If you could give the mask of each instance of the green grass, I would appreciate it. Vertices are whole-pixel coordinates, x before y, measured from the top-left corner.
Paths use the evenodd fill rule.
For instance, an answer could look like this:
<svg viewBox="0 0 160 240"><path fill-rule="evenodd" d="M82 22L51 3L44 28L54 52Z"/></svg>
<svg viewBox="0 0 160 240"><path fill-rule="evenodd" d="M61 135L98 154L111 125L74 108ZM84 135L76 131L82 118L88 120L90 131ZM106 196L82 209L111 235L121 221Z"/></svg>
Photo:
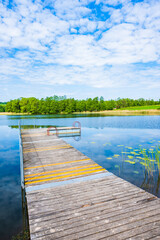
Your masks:
<svg viewBox="0 0 160 240"><path fill-rule="evenodd" d="M141 106L129 107L117 109L115 110L155 110L159 109L160 111L160 105L150 105L148 106Z"/></svg>

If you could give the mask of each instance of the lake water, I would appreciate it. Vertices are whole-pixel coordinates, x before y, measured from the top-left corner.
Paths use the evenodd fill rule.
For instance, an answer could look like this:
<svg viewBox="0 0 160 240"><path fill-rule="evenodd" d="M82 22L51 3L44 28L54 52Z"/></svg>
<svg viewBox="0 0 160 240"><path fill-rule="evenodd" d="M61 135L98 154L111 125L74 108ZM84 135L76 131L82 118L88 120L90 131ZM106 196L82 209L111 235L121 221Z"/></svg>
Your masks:
<svg viewBox="0 0 160 240"><path fill-rule="evenodd" d="M57 116L49 115L37 116L0 116L0 202L0 239L6 240L11 239L13 235L15 235L22 230L22 218L21 195L20 178L19 155L19 138L18 123L20 119L23 126L27 128L32 127L61 126L72 126L72 123L76 120L81 122L82 128L81 137L70 137L64 138L66 141L109 171L122 178L160 197L160 116L115 116L85 115L55 115Z"/></svg>

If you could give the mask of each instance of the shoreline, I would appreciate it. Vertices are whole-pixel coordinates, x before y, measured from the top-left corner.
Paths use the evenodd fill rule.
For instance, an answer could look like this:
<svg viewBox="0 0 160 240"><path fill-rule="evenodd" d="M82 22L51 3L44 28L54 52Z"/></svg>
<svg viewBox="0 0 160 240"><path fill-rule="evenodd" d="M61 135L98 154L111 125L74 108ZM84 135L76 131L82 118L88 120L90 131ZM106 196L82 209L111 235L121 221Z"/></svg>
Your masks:
<svg viewBox="0 0 160 240"><path fill-rule="evenodd" d="M99 114L107 116L132 116L136 115L134 116L141 115L160 115L160 110L154 109L150 109L146 110L147 109L143 110L107 110L103 111L91 112L76 112L72 114L98 114Z"/></svg>
<svg viewBox="0 0 160 240"><path fill-rule="evenodd" d="M0 115L30 115L32 114L24 113L20 113L6 112L0 112Z"/></svg>
<svg viewBox="0 0 160 240"><path fill-rule="evenodd" d="M87 112L89 111L83 112L77 112L71 113L74 115L79 114L86 115L84 114L89 114L93 115L98 114L106 116L125 116L148 115L160 115L160 110L154 109L146 109L144 110L109 110L93 112ZM24 113L18 113L4 112L0 112L0 115L7 115L5 116L14 115L32 115L32 114ZM44 115L66 115L66 113L58 113L60 114L42 114ZM43 115L41 114L33 114L34 115Z"/></svg>

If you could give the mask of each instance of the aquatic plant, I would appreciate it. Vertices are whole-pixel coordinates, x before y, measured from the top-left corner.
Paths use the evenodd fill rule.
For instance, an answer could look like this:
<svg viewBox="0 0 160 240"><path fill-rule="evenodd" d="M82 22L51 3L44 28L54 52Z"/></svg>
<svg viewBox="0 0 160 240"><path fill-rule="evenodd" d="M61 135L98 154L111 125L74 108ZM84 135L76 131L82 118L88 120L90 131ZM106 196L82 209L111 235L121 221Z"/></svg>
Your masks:
<svg viewBox="0 0 160 240"><path fill-rule="evenodd" d="M128 160L125 160L125 162L127 162L131 164L135 164L136 162Z"/></svg>
<svg viewBox="0 0 160 240"><path fill-rule="evenodd" d="M113 158L114 157L117 158L121 155L118 154L114 154Z"/></svg>
<svg viewBox="0 0 160 240"><path fill-rule="evenodd" d="M114 165L116 166L114 167L119 169L119 176L120 174L120 166L118 165Z"/></svg>
<svg viewBox="0 0 160 240"><path fill-rule="evenodd" d="M145 148L141 145L137 146L139 147L134 149L132 147L128 146L121 145L117 145L117 147L122 147L128 151L121 151L122 166L123 166L123 162L128 163L134 165L135 163L139 163L140 165L144 166L147 173L153 175L153 173L158 167L159 174L160 172L160 147L159 145L155 146L151 146L150 148ZM113 158L119 158L120 156L119 154L115 154L114 153ZM156 141L152 140L152 144ZM110 157L106 159L113 159ZM115 165L115 167L119 166L120 167L119 165Z"/></svg>
<svg viewBox="0 0 160 240"><path fill-rule="evenodd" d="M117 175L117 171L122 177L123 169L125 172L127 168L128 170L129 165L131 166L129 170L133 173L135 177L139 174L143 174L143 181L141 185L141 187L146 189L155 188L156 185L156 189L157 195L159 191L160 181L160 141L156 142L152 140L149 145L149 142L145 142L144 145L140 144L134 147L122 145L117 145L117 154L116 152L111 156L105 159L111 159L117 163L120 161L120 163L115 165L114 166ZM125 166L126 164L126 168L125 170ZM138 170L141 169L140 171Z"/></svg>
<svg viewBox="0 0 160 240"><path fill-rule="evenodd" d="M12 240L30 240L29 231L27 230L23 231L25 232L21 232L15 236L12 237Z"/></svg>
<svg viewBox="0 0 160 240"><path fill-rule="evenodd" d="M128 156L129 159L133 159L133 156L129 155Z"/></svg>

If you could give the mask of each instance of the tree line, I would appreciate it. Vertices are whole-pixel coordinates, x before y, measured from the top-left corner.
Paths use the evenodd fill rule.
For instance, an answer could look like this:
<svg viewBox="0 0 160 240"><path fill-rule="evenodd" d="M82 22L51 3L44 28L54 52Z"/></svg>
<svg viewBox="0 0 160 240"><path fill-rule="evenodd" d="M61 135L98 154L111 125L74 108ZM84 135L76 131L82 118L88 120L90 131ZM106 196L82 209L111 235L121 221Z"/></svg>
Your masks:
<svg viewBox="0 0 160 240"><path fill-rule="evenodd" d="M0 102L0 112L5 112L5 109L7 102Z"/></svg>
<svg viewBox="0 0 160 240"><path fill-rule="evenodd" d="M73 98L66 98L66 96L55 96L51 97L48 97L40 99L38 99L34 97L26 98L22 98L11 100L6 104L5 111L8 112L22 113L37 114L51 114L68 113L79 112L90 111L88 112L96 111L100 111L118 109L129 107L138 106L152 105L156 105L160 104L160 99L156 101L152 99L148 100L146 100L142 98L136 100L127 98L119 98L115 100L106 100L105 101L103 97L97 98L99 97L92 98L88 98L85 100L77 100Z"/></svg>

